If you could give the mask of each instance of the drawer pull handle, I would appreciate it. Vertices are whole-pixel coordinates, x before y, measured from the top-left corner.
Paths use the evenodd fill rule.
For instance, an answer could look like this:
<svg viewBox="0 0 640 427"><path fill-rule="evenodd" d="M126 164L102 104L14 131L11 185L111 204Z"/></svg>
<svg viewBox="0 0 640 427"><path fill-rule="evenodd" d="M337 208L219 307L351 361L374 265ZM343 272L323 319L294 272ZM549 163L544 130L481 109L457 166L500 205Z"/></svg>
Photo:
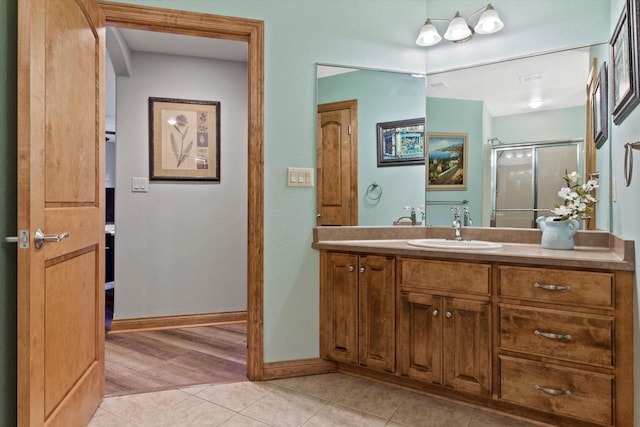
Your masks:
<svg viewBox="0 0 640 427"><path fill-rule="evenodd" d="M569 291L571 290L571 286L565 285L546 285L535 282L533 285L534 288L538 288L551 291Z"/></svg>
<svg viewBox="0 0 640 427"><path fill-rule="evenodd" d="M572 336L570 335L557 334L545 332L542 332L538 330L534 330L534 335L541 336L549 339L558 340L572 340Z"/></svg>
<svg viewBox="0 0 640 427"><path fill-rule="evenodd" d="M544 387L541 386L535 383L534 388L535 390L539 390L547 394L554 396L560 396L564 395L567 396L571 396L572 392L568 390L561 390Z"/></svg>

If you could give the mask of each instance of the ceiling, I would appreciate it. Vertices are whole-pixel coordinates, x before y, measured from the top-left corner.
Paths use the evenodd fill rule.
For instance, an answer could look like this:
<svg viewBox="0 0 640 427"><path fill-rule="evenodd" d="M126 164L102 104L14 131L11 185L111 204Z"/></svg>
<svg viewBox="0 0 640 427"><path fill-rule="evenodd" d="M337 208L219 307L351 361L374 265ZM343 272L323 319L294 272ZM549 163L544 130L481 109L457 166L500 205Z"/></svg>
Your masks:
<svg viewBox="0 0 640 427"><path fill-rule="evenodd" d="M484 101L492 116L515 114L585 105L587 80L589 72L589 49L585 48L552 53L430 75L427 76L427 94L431 97L477 100ZM539 100L543 102L539 108L533 109L527 104L534 100Z"/></svg>
<svg viewBox="0 0 640 427"><path fill-rule="evenodd" d="M149 31L124 28L118 28L118 30L127 44L130 50L136 52L146 52L175 55L206 58L242 62L247 62L247 43L245 42L213 38L190 36L168 33L153 32Z"/></svg>
<svg viewBox="0 0 640 427"><path fill-rule="evenodd" d="M585 91L589 70L589 48L583 48L551 53L451 71L427 75L427 85L426 92L429 97L447 98L483 101L493 117L578 106L585 106ZM356 68L338 67L318 65L318 78L359 70ZM528 105L532 100L539 100L543 103L536 110Z"/></svg>

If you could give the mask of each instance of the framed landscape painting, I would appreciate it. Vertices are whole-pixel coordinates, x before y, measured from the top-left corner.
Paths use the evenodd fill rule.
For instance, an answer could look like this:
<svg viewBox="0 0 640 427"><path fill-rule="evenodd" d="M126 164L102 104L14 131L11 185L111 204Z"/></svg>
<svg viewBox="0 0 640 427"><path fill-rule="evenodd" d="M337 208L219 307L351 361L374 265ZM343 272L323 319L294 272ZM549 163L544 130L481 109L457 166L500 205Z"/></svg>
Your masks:
<svg viewBox="0 0 640 427"><path fill-rule="evenodd" d="M467 186L467 171L466 164L467 140L468 134L464 133L427 133L427 174L426 190L466 190Z"/></svg>
<svg viewBox="0 0 640 427"><path fill-rule="evenodd" d="M378 167L385 166L393 166L417 164L423 164L425 160L425 145L424 141L425 123L425 118L419 118L389 122L377 123Z"/></svg>

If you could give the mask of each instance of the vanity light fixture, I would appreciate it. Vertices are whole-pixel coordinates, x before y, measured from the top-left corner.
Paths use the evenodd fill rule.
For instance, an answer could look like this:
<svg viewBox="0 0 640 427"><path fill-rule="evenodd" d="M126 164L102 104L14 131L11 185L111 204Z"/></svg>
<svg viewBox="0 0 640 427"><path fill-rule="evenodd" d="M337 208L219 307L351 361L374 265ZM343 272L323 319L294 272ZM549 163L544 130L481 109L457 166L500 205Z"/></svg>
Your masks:
<svg viewBox="0 0 640 427"><path fill-rule="evenodd" d="M455 43L460 43L465 42L471 39L475 33L482 34L492 34L501 30L504 25L497 12L490 3L488 5L472 13L469 20L481 11L482 13L478 21L473 29L464 18L457 11L453 19L442 19L428 18L421 29L415 44L422 46L431 46L440 42L442 37L433 23L434 21L449 22L444 38Z"/></svg>

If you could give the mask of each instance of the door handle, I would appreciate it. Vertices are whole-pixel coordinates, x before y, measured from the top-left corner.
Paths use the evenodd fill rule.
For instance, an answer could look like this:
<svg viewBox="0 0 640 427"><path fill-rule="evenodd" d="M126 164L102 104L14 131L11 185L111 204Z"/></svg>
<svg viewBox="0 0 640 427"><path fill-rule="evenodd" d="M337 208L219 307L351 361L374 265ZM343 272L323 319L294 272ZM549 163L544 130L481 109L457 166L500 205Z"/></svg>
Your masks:
<svg viewBox="0 0 640 427"><path fill-rule="evenodd" d="M45 244L43 243L51 242L55 243L59 242L64 239L69 237L69 233L65 232L60 234L52 234L46 235L41 229L37 229L34 235L34 243L36 248L39 249Z"/></svg>

